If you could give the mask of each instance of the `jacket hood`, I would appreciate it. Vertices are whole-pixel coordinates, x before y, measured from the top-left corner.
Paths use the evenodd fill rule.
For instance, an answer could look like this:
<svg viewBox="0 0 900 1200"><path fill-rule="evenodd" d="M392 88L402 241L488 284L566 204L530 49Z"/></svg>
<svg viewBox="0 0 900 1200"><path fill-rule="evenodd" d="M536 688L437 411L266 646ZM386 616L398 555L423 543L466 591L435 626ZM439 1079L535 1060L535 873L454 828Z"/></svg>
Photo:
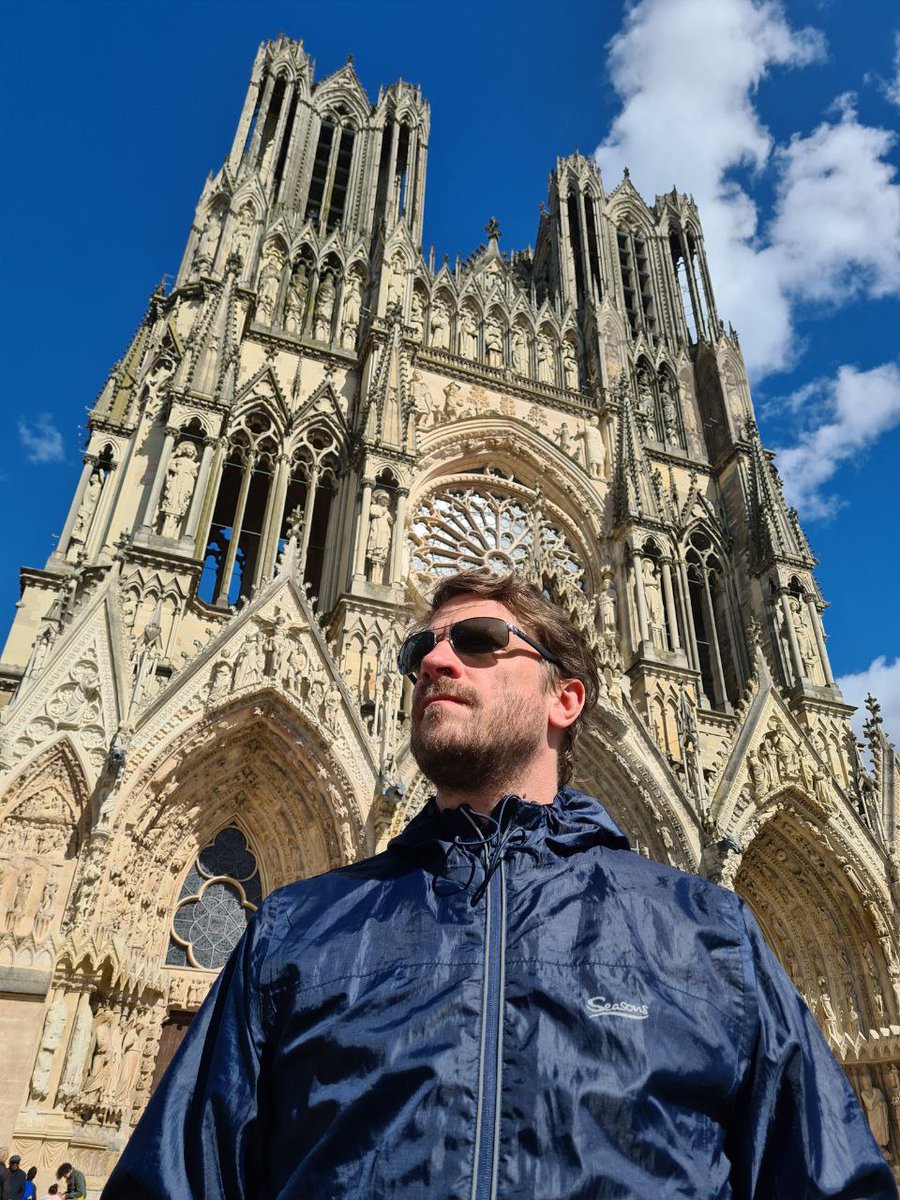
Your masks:
<svg viewBox="0 0 900 1200"><path fill-rule="evenodd" d="M560 856L566 856L592 846L602 845L612 849L626 850L630 848L629 840L597 799L564 785L550 804L533 803L514 795L502 797L492 811L492 818L502 823L504 829L516 827L525 831L524 844L536 847L542 844ZM408 853L441 847L445 849L462 837L471 837L472 827L465 806L457 809L440 809L432 796L400 834L391 840L389 848Z"/></svg>

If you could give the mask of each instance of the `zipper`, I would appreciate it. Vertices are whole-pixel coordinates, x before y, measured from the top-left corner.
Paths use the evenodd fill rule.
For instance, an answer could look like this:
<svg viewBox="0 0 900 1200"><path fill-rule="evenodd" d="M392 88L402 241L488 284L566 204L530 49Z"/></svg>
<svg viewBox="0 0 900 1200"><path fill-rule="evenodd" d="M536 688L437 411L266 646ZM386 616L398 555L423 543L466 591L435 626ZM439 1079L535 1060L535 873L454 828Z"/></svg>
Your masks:
<svg viewBox="0 0 900 1200"><path fill-rule="evenodd" d="M498 866L488 881L485 908L485 967L484 971L477 1116L471 1200L496 1200L501 1106L501 1088L503 1045L503 1023L505 992L506 914L507 903L505 861L502 857Z"/></svg>

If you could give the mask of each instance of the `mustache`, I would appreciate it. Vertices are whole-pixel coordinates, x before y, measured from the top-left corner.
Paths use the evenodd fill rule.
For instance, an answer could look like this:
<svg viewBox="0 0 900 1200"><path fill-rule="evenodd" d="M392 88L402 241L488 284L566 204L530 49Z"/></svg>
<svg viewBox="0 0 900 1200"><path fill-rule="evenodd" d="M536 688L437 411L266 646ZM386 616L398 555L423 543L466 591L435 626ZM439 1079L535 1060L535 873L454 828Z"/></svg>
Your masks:
<svg viewBox="0 0 900 1200"><path fill-rule="evenodd" d="M474 705L477 701L477 692L473 689L463 686L458 686L445 679L438 678L419 693L415 700L415 709L420 713L426 703L433 699L440 698L449 698L468 705Z"/></svg>

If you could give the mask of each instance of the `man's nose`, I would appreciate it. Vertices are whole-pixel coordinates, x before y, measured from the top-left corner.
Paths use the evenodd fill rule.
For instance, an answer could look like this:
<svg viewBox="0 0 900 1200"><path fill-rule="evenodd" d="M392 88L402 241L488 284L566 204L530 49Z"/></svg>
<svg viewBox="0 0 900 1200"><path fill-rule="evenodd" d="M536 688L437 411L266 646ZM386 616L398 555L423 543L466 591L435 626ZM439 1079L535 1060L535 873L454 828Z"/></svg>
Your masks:
<svg viewBox="0 0 900 1200"><path fill-rule="evenodd" d="M422 658L418 674L419 680L435 678L440 675L458 676L461 669L460 660L450 643L449 637L445 635L438 640L433 648Z"/></svg>

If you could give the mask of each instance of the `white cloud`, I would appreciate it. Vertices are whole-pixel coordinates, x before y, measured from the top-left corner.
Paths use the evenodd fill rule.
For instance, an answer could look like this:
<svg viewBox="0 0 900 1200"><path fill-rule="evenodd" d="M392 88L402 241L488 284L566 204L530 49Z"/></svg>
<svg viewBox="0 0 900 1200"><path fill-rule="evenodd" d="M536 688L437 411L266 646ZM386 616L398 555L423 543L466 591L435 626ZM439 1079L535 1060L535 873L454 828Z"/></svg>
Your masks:
<svg viewBox="0 0 900 1200"><path fill-rule="evenodd" d="M18 424L18 430L21 442L25 448L27 460L32 463L43 463L58 462L64 460L64 448L62 435L55 425L49 412L37 415L33 425L20 418Z"/></svg>
<svg viewBox="0 0 900 1200"><path fill-rule="evenodd" d="M805 299L836 302L864 292L876 298L900 291L900 186L894 183L895 169L884 160L896 140L891 132L859 124L851 96L839 100L840 118L837 123L822 123L808 138L797 135L774 156L780 171L775 217L769 233L781 259L781 275L785 288Z"/></svg>
<svg viewBox="0 0 900 1200"><path fill-rule="evenodd" d="M811 417L815 419L800 435L795 445L778 451L777 464L784 481L786 496L803 517L814 519L830 516L840 504L839 499L822 491L843 463L855 459L883 434L900 423L900 365L888 363L862 372L852 365L841 365L834 380L820 380L806 385L783 404L801 418Z"/></svg>
<svg viewBox="0 0 900 1200"><path fill-rule="evenodd" d="M803 68L824 58L824 41L818 31L790 27L780 6L770 0L638 0L609 47L609 74L623 104L608 136L595 153L608 185L615 183L627 165L637 188L649 199L675 185L692 193L699 206L720 315L738 328L748 368L755 377L788 366L796 347L792 315L798 301L843 299L854 293L884 294L900 289L900 189L883 157L894 141L891 133L862 125L845 97L834 119L776 149L754 106L754 92L774 68ZM761 229L758 204L749 190L767 172L777 191L772 227ZM735 179L735 171L751 172L744 186Z"/></svg>
<svg viewBox="0 0 900 1200"><path fill-rule="evenodd" d="M900 108L900 32L896 32L895 37L894 70L893 79L887 82L884 87L884 92L889 101Z"/></svg>
<svg viewBox="0 0 900 1200"><path fill-rule="evenodd" d="M865 696L871 693L880 701L885 733L896 746L900 740L900 657L889 663L884 656L878 656L865 670L840 677L836 681L847 702L856 706L859 710L854 717L853 724L858 736L862 736L862 726L868 715L864 706Z"/></svg>

